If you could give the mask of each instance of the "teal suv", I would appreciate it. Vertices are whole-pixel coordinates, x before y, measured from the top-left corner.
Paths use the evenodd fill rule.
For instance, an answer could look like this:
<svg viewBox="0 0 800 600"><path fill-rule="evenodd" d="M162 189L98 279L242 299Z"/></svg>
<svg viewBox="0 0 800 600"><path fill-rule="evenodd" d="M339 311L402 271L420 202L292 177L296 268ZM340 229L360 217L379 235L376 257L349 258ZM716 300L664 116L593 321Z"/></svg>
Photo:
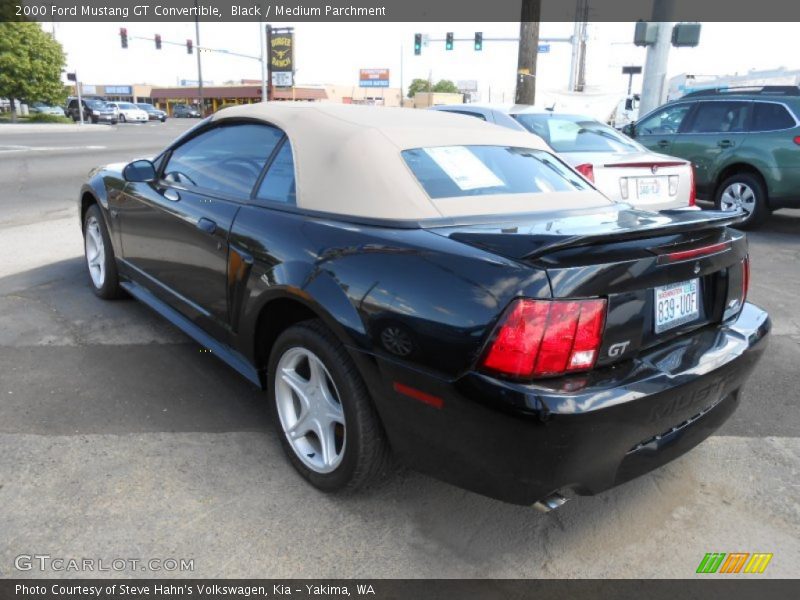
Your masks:
<svg viewBox="0 0 800 600"><path fill-rule="evenodd" d="M766 86L755 88L732 88L697 91L660 107L622 130L651 150L689 160L693 166L698 196L713 200L717 208L724 211L744 210L748 215L741 228L755 228L761 224L773 209L800 206L800 88L795 86Z"/></svg>

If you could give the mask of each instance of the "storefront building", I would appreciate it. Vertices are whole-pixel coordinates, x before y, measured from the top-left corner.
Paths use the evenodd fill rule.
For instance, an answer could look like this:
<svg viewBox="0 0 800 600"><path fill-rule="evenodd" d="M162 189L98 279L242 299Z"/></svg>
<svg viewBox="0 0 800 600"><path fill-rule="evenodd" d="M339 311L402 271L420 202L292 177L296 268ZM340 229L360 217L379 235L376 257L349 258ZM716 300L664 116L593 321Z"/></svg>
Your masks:
<svg viewBox="0 0 800 600"><path fill-rule="evenodd" d="M203 87L204 114L211 114L224 106L257 103L262 101L261 85L232 85L230 86L217 86ZM199 89L195 87L172 87L168 88L153 88L151 92L153 103L159 108L166 111L171 115L173 107L177 104L185 104L198 106L200 102ZM327 94L325 88L309 87L295 87L293 88L272 88L270 99L278 101L327 101Z"/></svg>

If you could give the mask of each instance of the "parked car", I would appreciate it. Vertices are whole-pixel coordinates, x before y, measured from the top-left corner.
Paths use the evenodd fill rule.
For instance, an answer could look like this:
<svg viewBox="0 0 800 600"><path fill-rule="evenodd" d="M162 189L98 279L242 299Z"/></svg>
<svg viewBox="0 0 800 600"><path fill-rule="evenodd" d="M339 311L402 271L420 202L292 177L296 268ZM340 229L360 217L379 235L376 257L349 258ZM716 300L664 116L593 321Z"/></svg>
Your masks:
<svg viewBox="0 0 800 600"><path fill-rule="evenodd" d="M562 489L590 495L649 471L692 448L729 417L741 399L741 389L764 350L770 323L766 313L746 301L749 267L745 234L728 228L741 214L697 211L645 212L607 199L533 136L440 112L330 104L261 103L214 113L154 158L97 168L80 190L79 207L90 287L101 298L116 298L124 291L165 317L266 393L278 435L291 464L310 484L324 491L359 488L387 470L389 451L409 465L460 486L502 500L549 509L563 503Z"/></svg>
<svg viewBox="0 0 800 600"><path fill-rule="evenodd" d="M183 104L176 104L173 108L173 118L198 118L202 116L199 111L196 107Z"/></svg>
<svg viewBox="0 0 800 600"><path fill-rule="evenodd" d="M106 103L111 107L116 109L118 113L118 120L123 123L129 122L136 123L143 123L148 122L149 118L148 113L132 103L114 101Z"/></svg>
<svg viewBox="0 0 800 600"><path fill-rule="evenodd" d="M29 107L29 112L36 114L47 114L51 115L64 117L66 114L63 108L56 106L51 105L41 102L33 102Z"/></svg>
<svg viewBox="0 0 800 600"><path fill-rule="evenodd" d="M479 118L500 125L536 134L563 159L593 183L600 191L613 200L626 202L636 207L654 211L696 206L691 164L684 160L653 153L611 127L589 117L555 112L523 105L507 107L463 104L436 106L434 110L445 111Z"/></svg>
<svg viewBox="0 0 800 600"><path fill-rule="evenodd" d="M110 106L103 100L90 98L82 98L83 112L83 119L94 123L107 122L113 124L117 124L118 120L118 115L114 108ZM66 112L67 116L76 121L80 121L80 112L77 98L73 98L68 101Z"/></svg>
<svg viewBox="0 0 800 600"><path fill-rule="evenodd" d="M698 194L714 201L716 208L725 211L744 210L748 215L741 227L755 228L762 224L772 209L800 206L800 110L800 88L793 86L765 86L753 88L735 88L706 90L690 93L645 115L635 123L624 128L624 132L645 146L693 162Z"/></svg>
<svg viewBox="0 0 800 600"><path fill-rule="evenodd" d="M167 117L167 113L157 108L151 104L147 103L137 103L136 106L147 113L149 120L158 120L162 122L162 123L166 121Z"/></svg>

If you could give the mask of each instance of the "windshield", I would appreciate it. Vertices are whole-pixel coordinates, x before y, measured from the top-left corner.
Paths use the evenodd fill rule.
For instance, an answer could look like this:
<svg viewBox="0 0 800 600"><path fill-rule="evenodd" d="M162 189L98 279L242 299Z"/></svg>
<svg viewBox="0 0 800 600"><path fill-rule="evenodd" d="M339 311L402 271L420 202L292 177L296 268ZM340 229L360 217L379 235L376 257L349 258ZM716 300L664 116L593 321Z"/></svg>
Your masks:
<svg viewBox="0 0 800 600"><path fill-rule="evenodd" d="M146 111L154 110L154 106L153 106L149 104L143 104L137 104L138 108L142 109Z"/></svg>
<svg viewBox="0 0 800 600"><path fill-rule="evenodd" d="M105 109L110 108L105 102L98 100L86 100L86 104L89 108L96 109Z"/></svg>
<svg viewBox="0 0 800 600"><path fill-rule="evenodd" d="M122 102L117 104L118 107L126 110L137 109L138 107L131 103Z"/></svg>
<svg viewBox="0 0 800 600"><path fill-rule="evenodd" d="M546 151L515 147L469 145L420 148L402 151L402 157L431 199L485 195L559 192L591 189L589 185L576 173L551 154Z"/></svg>
<svg viewBox="0 0 800 600"><path fill-rule="evenodd" d="M511 115L529 131L541 137L557 152L639 152L645 150L642 146L610 127L599 122L582 117L576 116L552 114L532 114L520 113Z"/></svg>

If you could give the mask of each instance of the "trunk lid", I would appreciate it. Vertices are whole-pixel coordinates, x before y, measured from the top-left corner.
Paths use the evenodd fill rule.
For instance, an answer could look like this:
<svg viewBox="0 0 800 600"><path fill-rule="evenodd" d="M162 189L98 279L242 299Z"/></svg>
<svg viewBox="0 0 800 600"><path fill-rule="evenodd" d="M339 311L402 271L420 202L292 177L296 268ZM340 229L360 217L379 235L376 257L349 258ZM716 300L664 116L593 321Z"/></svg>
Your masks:
<svg viewBox="0 0 800 600"><path fill-rule="evenodd" d="M727 227L741 219L740 215L710 211L680 210L651 213L618 206L605 211L573 212L517 218L504 222L459 225L433 228L432 232L547 271L553 298L608 298L608 308L605 331L597 365L606 365L635 355L639 350L659 344L698 328L721 322L736 315L742 307L744 266L747 249L744 235ZM659 304L667 301L676 284L691 284L697 286L696 305L689 313L693 317L683 322L672 322L665 329L658 314ZM681 293L674 291L680 303Z"/></svg>

